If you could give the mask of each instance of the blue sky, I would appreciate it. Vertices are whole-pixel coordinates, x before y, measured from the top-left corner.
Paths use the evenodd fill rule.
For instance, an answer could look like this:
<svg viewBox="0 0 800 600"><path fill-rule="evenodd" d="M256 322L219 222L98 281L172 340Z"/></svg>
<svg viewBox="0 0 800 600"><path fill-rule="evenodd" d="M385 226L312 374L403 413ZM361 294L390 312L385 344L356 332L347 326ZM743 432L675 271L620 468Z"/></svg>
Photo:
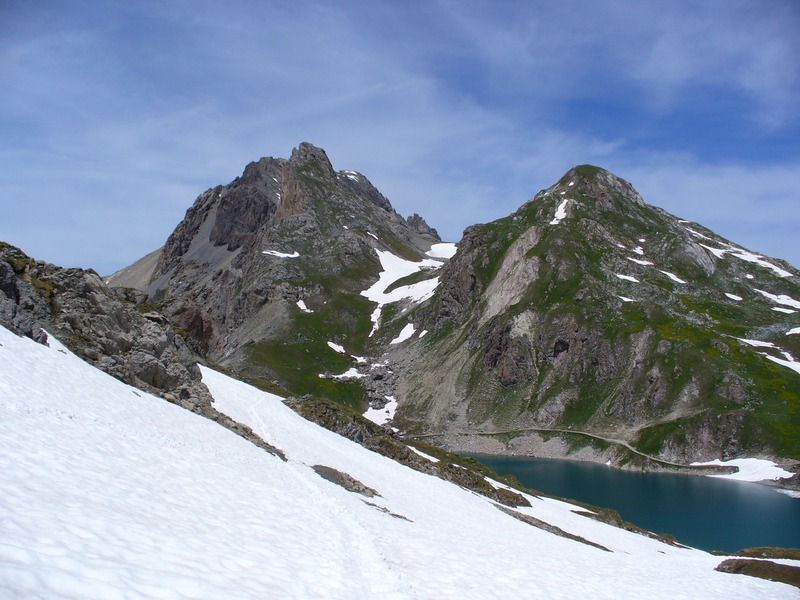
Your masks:
<svg viewBox="0 0 800 600"><path fill-rule="evenodd" d="M263 156L286 157L303 140L325 148L335 168L364 172L404 216L418 211L449 241L458 241L464 226L505 216L576 164L595 163L629 180L649 203L705 225L747 248L800 265L800 5L796 0L630 2L612 1L355 1L338 3L249 1L28 2L11 0L0 5L0 239L19 246L32 256L66 266L90 267L105 275L160 247L200 192L238 177L247 163Z"/></svg>

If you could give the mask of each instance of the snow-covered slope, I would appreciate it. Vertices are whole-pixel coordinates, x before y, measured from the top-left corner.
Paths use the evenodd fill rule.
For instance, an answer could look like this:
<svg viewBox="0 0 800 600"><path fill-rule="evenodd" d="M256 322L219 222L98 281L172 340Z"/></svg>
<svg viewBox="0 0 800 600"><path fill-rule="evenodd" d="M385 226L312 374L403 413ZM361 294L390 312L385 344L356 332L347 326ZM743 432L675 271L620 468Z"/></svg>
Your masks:
<svg viewBox="0 0 800 600"><path fill-rule="evenodd" d="M578 516L564 502L530 497L532 507L518 510L606 547L610 552L548 533L497 510L490 501L434 477L412 471L301 419L276 398L209 370L202 372L219 409L253 426L262 436L286 452L286 462L257 448L214 423L114 380L78 359L52 338L49 348L0 330L0 598L492 598L496 597L587 598L795 598L796 588L712 570L722 559L696 550L676 548ZM348 474L380 494L370 498L347 490L317 475L312 466L321 464Z"/></svg>

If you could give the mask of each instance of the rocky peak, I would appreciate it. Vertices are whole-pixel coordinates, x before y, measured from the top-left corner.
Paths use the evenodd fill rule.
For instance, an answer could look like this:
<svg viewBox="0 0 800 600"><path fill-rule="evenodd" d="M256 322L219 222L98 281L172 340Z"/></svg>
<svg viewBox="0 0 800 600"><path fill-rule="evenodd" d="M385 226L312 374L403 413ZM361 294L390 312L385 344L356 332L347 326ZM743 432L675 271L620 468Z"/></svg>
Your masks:
<svg viewBox="0 0 800 600"><path fill-rule="evenodd" d="M406 222L411 229L422 235L429 237L436 242L440 242L441 240L438 233L434 228L430 227L423 217L416 213L414 213L406 219Z"/></svg>
<svg viewBox="0 0 800 600"><path fill-rule="evenodd" d="M321 170L323 175L329 178L335 178L336 174L328 157L324 150L307 142L302 142L297 148L293 149L289 163L291 167L300 168L315 165Z"/></svg>
<svg viewBox="0 0 800 600"><path fill-rule="evenodd" d="M629 182L604 169L591 165L579 165L566 172L551 190L558 190L559 194L564 196L587 200L598 209L613 210L624 210L632 205L647 206L641 196Z"/></svg>
<svg viewBox="0 0 800 600"><path fill-rule="evenodd" d="M800 368L800 336L795 333L800 299L799 273L784 263L747 251L704 228L649 205L627 181L595 166L576 166L509 217L466 229L457 254L443 268L437 294L418 317L425 329L437 332L421 351L417 368L403 374L409 401L399 409L395 424L447 431L549 427L611 433L662 458L694 460L783 452L793 435L773 426L764 406L798 406L797 379Z"/></svg>

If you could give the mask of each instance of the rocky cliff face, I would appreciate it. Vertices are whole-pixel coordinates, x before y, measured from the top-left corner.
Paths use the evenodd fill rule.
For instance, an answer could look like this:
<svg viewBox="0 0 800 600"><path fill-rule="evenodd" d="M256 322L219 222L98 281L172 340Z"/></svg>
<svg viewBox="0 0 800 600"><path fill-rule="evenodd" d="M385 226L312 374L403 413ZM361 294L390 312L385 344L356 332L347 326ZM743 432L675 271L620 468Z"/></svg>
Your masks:
<svg viewBox="0 0 800 600"><path fill-rule="evenodd" d="M394 423L419 432L495 431L542 428L579 430L628 441L649 454L676 461L728 458L743 454L800 457L799 380L800 335L793 334L800 302L798 271L784 263L753 254L702 228L646 204L628 183L601 169L585 166L574 169L507 218L467 229L456 256L443 268L441 285L419 321L431 334L413 348L419 357L404 373L398 392L403 401Z"/></svg>
<svg viewBox="0 0 800 600"><path fill-rule="evenodd" d="M800 362L800 285L795 268L750 252L701 227L646 204L630 184L597 167L578 166L505 219L467 228L452 259L435 232L416 214L404 220L360 172L334 170L323 150L303 143L286 159L265 158L247 166L241 178L201 194L161 250L111 278L111 284L136 286L197 352L262 387L283 393L326 397L370 415L410 433L436 434L452 446L457 434L509 432L491 437L493 451L524 451L523 438L573 430L625 441L643 452L677 462L749 455L800 459ZM595 443L585 438L570 438L572 446Z"/></svg>
<svg viewBox="0 0 800 600"><path fill-rule="evenodd" d="M79 269L65 269L32 259L16 248L0 243L0 323L19 334L43 343L50 332L77 354L100 369L125 382L191 408L210 404L210 396L202 383L197 363L200 359L175 332L162 315L152 311L144 295L129 289L108 288L96 273Z"/></svg>
<svg viewBox="0 0 800 600"><path fill-rule="evenodd" d="M386 252L410 262L421 261L432 244L441 240L418 214L406 220L396 213L388 200L361 174L354 171L335 171L324 151L304 142L287 159L264 158L247 166L241 178L201 194L156 257L145 261L152 271L142 278L142 265L134 265L109 279L112 286L137 285L174 326L187 333L197 352L259 384L296 393L326 395L358 408L366 401L364 387L352 380L323 379L318 375L347 369L350 359L327 344L330 340L354 355L369 354L372 304L360 293L376 281L383 268L376 252Z"/></svg>

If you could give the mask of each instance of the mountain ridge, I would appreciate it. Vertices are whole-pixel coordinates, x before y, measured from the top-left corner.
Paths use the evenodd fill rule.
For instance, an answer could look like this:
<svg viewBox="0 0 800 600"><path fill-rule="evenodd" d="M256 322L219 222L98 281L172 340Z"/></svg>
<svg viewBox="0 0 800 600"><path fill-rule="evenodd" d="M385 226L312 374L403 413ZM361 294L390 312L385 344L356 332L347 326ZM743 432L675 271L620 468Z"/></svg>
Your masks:
<svg viewBox="0 0 800 600"><path fill-rule="evenodd" d="M790 336L799 306L798 271L787 263L752 253L703 228L647 204L629 182L592 165L578 165L507 217L467 228L455 251L431 262L439 235L416 214L404 220L361 172L335 170L323 150L304 142L286 159L263 158L246 166L241 178L201 193L161 250L108 279L111 285L135 284L200 354L252 382L285 395L328 397L360 412L369 407L409 434L438 434L446 447L459 446L455 433L531 428L575 429L622 439L648 454L676 463L753 455L791 461L800 460L800 429L796 383L800 336ZM590 446L584 449L596 460L610 460L619 466L639 464L623 452ZM516 452L536 446L534 436L512 436L491 448ZM570 454L577 443L562 443L561 454Z"/></svg>
<svg viewBox="0 0 800 600"><path fill-rule="evenodd" d="M507 414L491 416L493 424L538 427L574 427L595 419L595 433L611 432L668 460L688 459L676 446L733 457L741 450L740 419L753 415L735 406L763 388L738 379L737 369L722 368L709 354L735 351L731 343L761 334L784 335L794 321L780 325L763 303L747 315L769 325L747 330L730 318L748 311L736 306L752 276L747 269L757 271L759 288L747 289L757 303L781 297L778 290L792 290L786 302L798 297L797 271L788 265L750 253L705 230L698 231L665 211L647 205L628 183L596 167L576 167L509 217L467 230L455 258L443 269L441 290L423 320L435 341L437 329L462 328L449 349L440 339L435 350L420 349L425 367L404 387L418 399L398 412L400 424L439 428L445 434L454 418L458 430L491 429L488 415L503 407ZM704 413L710 418L728 414L730 423L698 425L691 443L628 437L648 422L686 418ZM788 452L797 458L797 424L791 408L785 414L793 423L780 451L768 444L773 431L764 433L764 445L749 439L743 445L748 452ZM793 372L767 369L778 374L786 401L797 407ZM606 429L597 410L604 409L632 428ZM449 373L447 383L428 373L433 360L447 355L440 372ZM719 409L709 413L697 397L722 395ZM667 368L690 379L682 388L672 390ZM786 335L779 350L774 341L765 342L777 350L797 352L797 342ZM706 383L694 361L719 371L719 376ZM701 339L703 327L725 327L719 338ZM599 389L605 384L605 394L599 397L586 385L587 380ZM479 409L470 398L493 398ZM557 391L563 378L568 378L569 390ZM792 356L785 361L793 370L799 366ZM621 374L623 387L608 385ZM675 364L666 365L660 355L670 355ZM694 355L685 361L675 348ZM637 377L645 380L639 386L627 384ZM641 410L648 401L655 413ZM721 284L738 286L729 290L719 290ZM441 408L420 408L427 402ZM691 427L681 422L680 434ZM750 372L764 366L748 364ZM730 253L739 263L724 259Z"/></svg>

